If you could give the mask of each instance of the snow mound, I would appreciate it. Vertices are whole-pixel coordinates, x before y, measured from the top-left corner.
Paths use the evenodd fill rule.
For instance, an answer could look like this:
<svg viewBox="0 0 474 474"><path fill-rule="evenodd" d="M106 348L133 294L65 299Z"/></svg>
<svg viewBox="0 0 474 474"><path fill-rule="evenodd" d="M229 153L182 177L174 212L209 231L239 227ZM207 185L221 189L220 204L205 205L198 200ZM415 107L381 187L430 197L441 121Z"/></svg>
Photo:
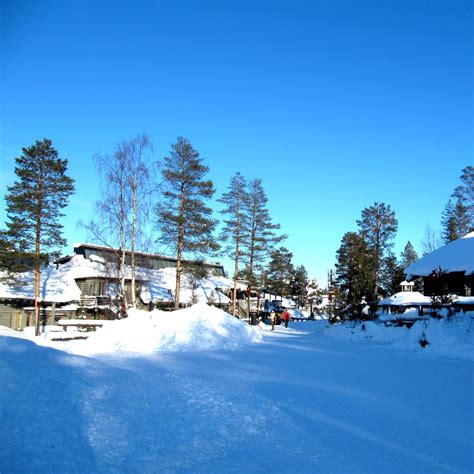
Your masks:
<svg viewBox="0 0 474 474"><path fill-rule="evenodd" d="M411 305L423 305L431 303L431 298L420 293L416 291L409 292L400 292L396 293L391 296L379 301L377 306L390 305L398 306Z"/></svg>
<svg viewBox="0 0 474 474"><path fill-rule="evenodd" d="M329 335L340 339L355 340L370 339L377 343L386 344L392 347L403 351L418 352L474 361L474 312L469 312L465 314L449 318L437 319L433 318L415 322L411 328L403 327L387 327L377 322L349 323L342 323L331 326L324 332ZM427 344L421 345L422 340Z"/></svg>
<svg viewBox="0 0 474 474"><path fill-rule="evenodd" d="M170 312L156 310L152 312L137 310L131 310L128 318L122 320L114 321L93 333L87 340L64 346L67 351L82 355L113 353L151 354L162 351L191 351L218 350L234 350L246 345L262 341L262 337L254 328L215 307L204 304L197 304L186 309Z"/></svg>

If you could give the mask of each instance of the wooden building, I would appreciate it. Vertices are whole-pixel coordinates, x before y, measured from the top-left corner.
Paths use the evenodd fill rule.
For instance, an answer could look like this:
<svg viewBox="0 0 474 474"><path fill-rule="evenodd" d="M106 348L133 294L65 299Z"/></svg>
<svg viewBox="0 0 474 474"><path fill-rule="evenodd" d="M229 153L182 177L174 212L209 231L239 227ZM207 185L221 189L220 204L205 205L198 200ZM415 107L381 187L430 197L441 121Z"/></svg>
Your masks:
<svg viewBox="0 0 474 474"><path fill-rule="evenodd" d="M122 292L126 291L126 301L131 302L131 281L130 252L126 251L125 289L122 289L118 261L119 250L92 244L80 244L75 246L73 255L60 258L42 271L41 300L41 324L55 324L60 317L81 317L114 319L125 312ZM175 307L172 292L162 280L163 276L162 270L176 267L176 259L160 255L136 252L135 290L136 301L139 309L153 309L158 303L162 309ZM19 279L26 283L13 285L0 281L0 324L14 329L20 329L32 324L34 311L34 277L33 272L25 272ZM217 263L202 263L216 277L224 277L224 267ZM192 265L192 261L184 260L183 265Z"/></svg>
<svg viewBox="0 0 474 474"><path fill-rule="evenodd" d="M428 296L443 293L461 296L474 296L474 231L465 236L449 243L416 261L405 269L408 281L418 277L423 278L424 286L424 294Z"/></svg>

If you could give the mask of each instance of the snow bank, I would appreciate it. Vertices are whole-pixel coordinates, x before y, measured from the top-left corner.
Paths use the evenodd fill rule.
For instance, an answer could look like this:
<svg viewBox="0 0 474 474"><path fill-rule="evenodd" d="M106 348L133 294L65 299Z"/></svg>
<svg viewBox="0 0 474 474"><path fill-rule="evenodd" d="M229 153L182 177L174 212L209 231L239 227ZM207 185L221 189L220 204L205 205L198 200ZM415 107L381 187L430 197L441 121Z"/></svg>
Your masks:
<svg viewBox="0 0 474 474"><path fill-rule="evenodd" d="M90 335L87 340L47 344L76 354L87 355L111 353L134 354L151 354L162 351L178 351L233 350L249 344L261 341L261 336L256 329L215 307L204 304L198 304L180 311L166 312L157 310L150 312L135 310L131 310L128 318L121 320L113 321Z"/></svg>
<svg viewBox="0 0 474 474"><path fill-rule="evenodd" d="M350 340L365 339L370 339L378 343L386 344L394 348L406 351L413 351L474 361L474 312L467 313L449 318L438 319L432 318L422 321L418 321L409 329L405 327L387 327L377 322L349 323L349 322L332 325L326 329L325 333L333 337ZM426 341L427 345L423 348L420 341Z"/></svg>

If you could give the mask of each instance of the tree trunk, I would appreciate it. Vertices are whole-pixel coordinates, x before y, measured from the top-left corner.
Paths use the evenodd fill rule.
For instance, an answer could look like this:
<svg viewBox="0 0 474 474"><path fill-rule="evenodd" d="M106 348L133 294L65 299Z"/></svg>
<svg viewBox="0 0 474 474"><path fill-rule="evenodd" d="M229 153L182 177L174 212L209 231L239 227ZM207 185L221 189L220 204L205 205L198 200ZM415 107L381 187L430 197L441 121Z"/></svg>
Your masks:
<svg viewBox="0 0 474 474"><path fill-rule="evenodd" d="M126 223L126 210L124 189L125 185L123 182L120 182L120 196L119 200L120 210L120 240L121 244L120 253L120 275L122 294L122 303L124 307L123 309L127 312L127 306L128 304L126 292L126 239L125 235Z"/></svg>
<svg viewBox="0 0 474 474"><path fill-rule="evenodd" d="M238 270L239 252L239 242L237 238L236 243L236 252L235 259L234 276L233 297L233 316L236 317L237 307L236 295L237 295Z"/></svg>
<svg viewBox="0 0 474 474"><path fill-rule="evenodd" d="M40 160L40 172L38 182L38 199L36 213L35 257L34 259L35 263L35 288L34 295L35 305L34 303L35 311L35 335L40 336L40 288L41 266L40 258L41 246L41 234L43 199L43 179L42 181L43 174L42 163Z"/></svg>
<svg viewBox="0 0 474 474"><path fill-rule="evenodd" d="M134 183L133 194L133 208L132 229L131 252L131 303L133 308L136 308L136 290L135 273L136 269L135 256L135 252L137 228L137 188L136 183Z"/></svg>
<svg viewBox="0 0 474 474"><path fill-rule="evenodd" d="M183 220L184 208L185 197L184 192L184 184L185 180L184 169L184 162L182 165L181 185L180 200L180 206L178 220L178 230L177 253L176 282L175 291L175 310L179 309L180 297L180 281L182 268L181 264L182 252L183 248L184 230L184 224Z"/></svg>
<svg viewBox="0 0 474 474"><path fill-rule="evenodd" d="M181 261L182 243L182 239L180 238L179 237L178 242L176 272L175 298L175 309L179 309L180 284L181 270Z"/></svg>
<svg viewBox="0 0 474 474"><path fill-rule="evenodd" d="M41 274L40 261L40 244L38 236L40 233L37 225L37 234L35 256L35 291L34 295L35 305L35 335L38 336L40 335L40 278Z"/></svg>
<svg viewBox="0 0 474 474"><path fill-rule="evenodd" d="M250 276L247 289L247 317L250 324L253 324L253 321L250 320L251 315L250 306L250 294L252 289L252 285L251 281L253 277L254 255L254 249L255 235L253 232L252 238L251 249L249 263L249 276Z"/></svg>
<svg viewBox="0 0 474 474"><path fill-rule="evenodd" d="M125 263L126 255L126 250L124 247L121 249L120 262L120 269L121 279L122 295L123 303L125 311L127 310L128 301L126 291L126 267Z"/></svg>

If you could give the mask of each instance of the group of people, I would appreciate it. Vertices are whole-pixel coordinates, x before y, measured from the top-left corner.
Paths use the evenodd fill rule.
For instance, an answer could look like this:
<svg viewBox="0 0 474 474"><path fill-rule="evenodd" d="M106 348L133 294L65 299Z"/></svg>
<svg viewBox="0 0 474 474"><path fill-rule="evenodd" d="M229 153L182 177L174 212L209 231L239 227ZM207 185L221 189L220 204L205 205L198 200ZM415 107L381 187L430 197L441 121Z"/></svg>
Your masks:
<svg viewBox="0 0 474 474"><path fill-rule="evenodd" d="M287 309L285 309L282 314L282 316L285 326L285 328L288 328L288 325L291 318L290 319L290 315ZM273 310L270 314L271 325L272 327L271 329L273 332L277 317L277 316L275 312Z"/></svg>

